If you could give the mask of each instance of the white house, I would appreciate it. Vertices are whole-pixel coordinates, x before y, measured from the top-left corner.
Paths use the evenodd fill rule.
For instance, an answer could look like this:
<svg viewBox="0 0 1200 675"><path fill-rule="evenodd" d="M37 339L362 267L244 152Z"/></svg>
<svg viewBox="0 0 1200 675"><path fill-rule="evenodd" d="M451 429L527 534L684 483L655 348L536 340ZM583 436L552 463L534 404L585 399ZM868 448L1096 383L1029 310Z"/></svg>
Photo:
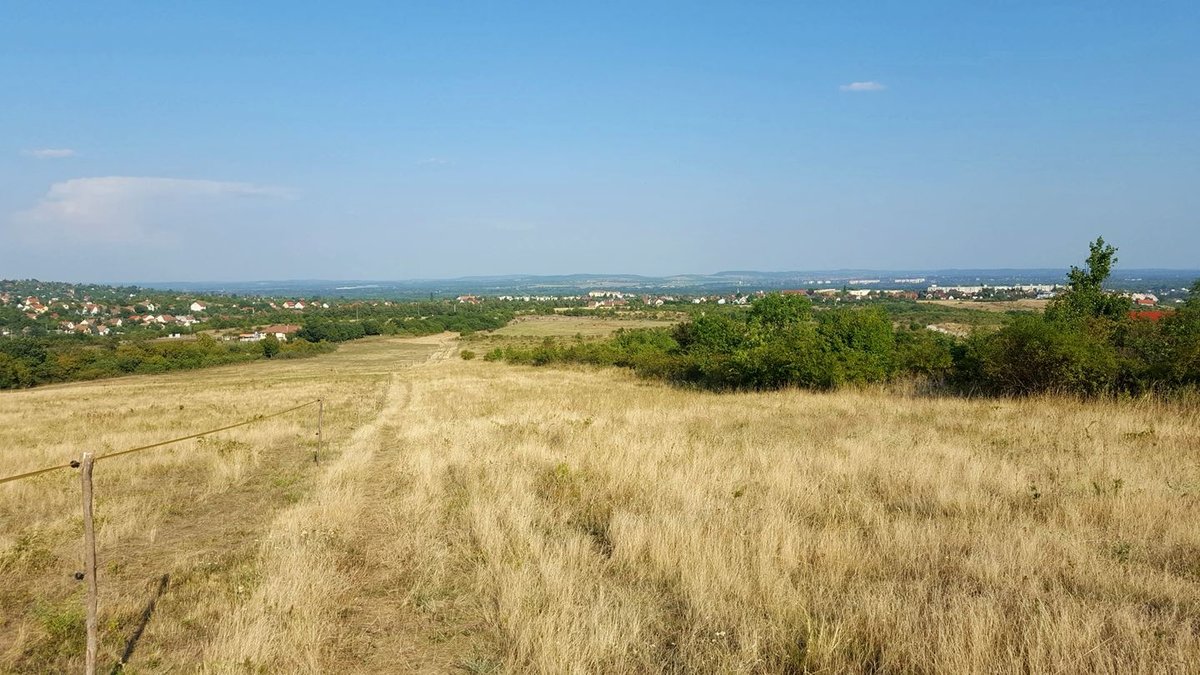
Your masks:
<svg viewBox="0 0 1200 675"><path fill-rule="evenodd" d="M205 311L207 307L204 303L198 301L194 301L189 307L190 311L197 313Z"/></svg>

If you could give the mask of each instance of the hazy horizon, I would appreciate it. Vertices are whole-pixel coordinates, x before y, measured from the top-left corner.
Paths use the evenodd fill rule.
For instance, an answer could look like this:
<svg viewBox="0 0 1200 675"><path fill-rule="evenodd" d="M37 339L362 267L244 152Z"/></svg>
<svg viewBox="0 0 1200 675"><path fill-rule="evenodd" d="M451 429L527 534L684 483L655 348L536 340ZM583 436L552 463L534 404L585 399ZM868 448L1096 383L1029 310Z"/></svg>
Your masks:
<svg viewBox="0 0 1200 675"><path fill-rule="evenodd" d="M1053 274L1065 274L1071 265L1081 264L1077 261L1066 265L1049 267L977 267L907 268L847 268L772 270L726 269L709 272L696 271L665 274L648 274L625 272L586 271L552 274L514 272L510 273L381 278L308 276L300 277L204 278L185 279L181 278L86 278L30 276L0 276L3 280L35 279L39 281L81 284L150 286L176 283L193 285L216 284L293 283L311 282L332 283L381 283L448 282L479 279L514 279L518 278L547 279L574 277L610 278L631 277L650 279L665 279L687 277L717 277L723 275L758 275L762 276L876 274L934 274L951 275L972 273ZM1112 272L1120 278L1137 273L1153 273L1167 275L1200 275L1200 267L1152 267L1140 268L1118 265Z"/></svg>
<svg viewBox="0 0 1200 675"><path fill-rule="evenodd" d="M924 1L902 5L779 5L643 3L401 6L390 4L295 9L291 4L213 2L191 7L132 3L24 5L0 23L0 84L10 96L0 115L6 138L0 145L0 276L73 280L433 279L520 274L557 275L600 269L655 277L733 269L757 270L1063 268L1081 262L1097 234L1119 247L1120 268L1195 268L1200 244L1200 91L1189 84L1200 67L1200 4L1177 2L1136 5L1077 2L991 7Z"/></svg>
<svg viewBox="0 0 1200 675"><path fill-rule="evenodd" d="M1069 266L1056 267L936 268L901 268L889 269L867 268L850 268L775 270L743 270L725 269L712 272L689 272L670 274L647 274L588 271L557 274L514 273L384 278L331 277L255 278L143 279L94 279L36 278L40 281L121 286L126 285L153 287L166 287L171 284L181 284L197 287L223 285L328 283L381 284L411 284L489 280L513 280L520 279L547 280L571 278L602 279L636 278L650 280L662 280L680 278L713 278L739 275L784 278L790 276L811 276L832 275L841 280L847 276L912 274L938 276L954 276L976 274L990 274L1027 275L1048 280L1060 276L1064 279ZM1175 276L1200 279L1200 268L1135 268L1119 266L1113 270L1114 279L1126 279L1133 274L1147 274L1166 277Z"/></svg>

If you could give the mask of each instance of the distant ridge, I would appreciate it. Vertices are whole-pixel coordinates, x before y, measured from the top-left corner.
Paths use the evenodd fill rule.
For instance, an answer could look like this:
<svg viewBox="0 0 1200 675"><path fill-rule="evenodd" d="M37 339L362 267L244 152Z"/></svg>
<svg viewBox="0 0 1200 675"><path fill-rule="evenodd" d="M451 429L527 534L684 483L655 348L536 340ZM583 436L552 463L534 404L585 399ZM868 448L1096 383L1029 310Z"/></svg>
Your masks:
<svg viewBox="0 0 1200 675"><path fill-rule="evenodd" d="M878 280L879 287L923 288L929 285L1001 285L1021 283L1063 283L1067 269L1037 268L906 270L849 269L764 272L749 270L729 270L708 274L686 274L659 276L603 273L578 273L562 275L533 275L529 274L481 275L442 279L377 280L367 279L327 280L313 279L297 280L136 282L140 287L185 291L256 295L275 295L345 297L382 297L411 298L465 294L508 295L574 295L597 289L623 290L635 293L669 293L696 294L844 285L854 280ZM1111 285L1122 288L1187 287L1200 276L1200 270L1128 269L1114 272Z"/></svg>

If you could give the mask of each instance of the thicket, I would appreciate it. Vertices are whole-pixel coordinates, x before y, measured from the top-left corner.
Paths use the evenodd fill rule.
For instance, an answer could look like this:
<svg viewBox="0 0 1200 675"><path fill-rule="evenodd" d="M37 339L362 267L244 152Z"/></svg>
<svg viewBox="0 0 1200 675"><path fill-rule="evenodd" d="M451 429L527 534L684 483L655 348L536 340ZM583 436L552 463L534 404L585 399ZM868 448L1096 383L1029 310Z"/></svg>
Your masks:
<svg viewBox="0 0 1200 675"><path fill-rule="evenodd" d="M317 344L301 340L248 343L219 341L208 335L201 335L197 340L150 340L121 342L115 339L98 340L72 336L7 338L0 341L0 389L12 389L51 383L96 379L136 373L159 373L249 361L265 358L297 358L332 351L336 346L326 343Z"/></svg>
<svg viewBox="0 0 1200 675"><path fill-rule="evenodd" d="M1102 289L1116 260L1116 250L1100 239L1093 243L1085 267L1073 267L1068 275L1068 290L1053 301L1044 314L1013 314L1000 329L979 331L963 341L898 320L880 306L815 311L806 297L772 294L755 301L748 312L705 314L672 328L621 330L610 340L559 342L549 339L535 347L500 348L486 354L484 359L536 365L575 363L626 367L646 376L718 390L798 387L822 389L916 377L953 391L995 395L1026 395L1051 391L1088 396L1166 391L1200 385L1200 280L1196 283L1185 306L1156 322L1130 316L1130 300Z"/></svg>
<svg viewBox="0 0 1200 675"><path fill-rule="evenodd" d="M304 322L298 337L314 342L341 342L376 335L424 336L449 331L469 335L477 331L494 330L505 326L514 316L512 310L491 306L460 305L441 303L406 303L394 305L363 308L361 312L369 312L366 319L351 318L361 310L344 308L308 317Z"/></svg>

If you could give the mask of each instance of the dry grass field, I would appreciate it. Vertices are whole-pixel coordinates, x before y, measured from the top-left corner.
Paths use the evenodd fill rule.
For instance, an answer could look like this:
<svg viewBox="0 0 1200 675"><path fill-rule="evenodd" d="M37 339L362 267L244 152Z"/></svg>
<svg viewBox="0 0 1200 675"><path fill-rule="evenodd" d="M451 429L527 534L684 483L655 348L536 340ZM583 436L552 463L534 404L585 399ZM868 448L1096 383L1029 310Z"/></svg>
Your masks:
<svg viewBox="0 0 1200 675"><path fill-rule="evenodd" d="M1002 301L943 300L922 300L918 302L949 307L995 312L1021 311L1036 312L1044 311L1050 300L1026 299L1018 299L1020 300Z"/></svg>
<svg viewBox="0 0 1200 675"><path fill-rule="evenodd" d="M674 321L638 318L623 319L564 316L530 316L519 318L503 328L491 332L491 335L519 338L568 337L579 335L586 337L605 337L620 329L667 327L674 325Z"/></svg>
<svg viewBox="0 0 1200 675"><path fill-rule="evenodd" d="M112 669L137 634L124 672L605 672L1184 673L1200 662L1200 409L1149 402L1087 403L1058 399L1000 401L923 398L902 392L715 394L672 389L613 370L550 370L447 358L455 343L440 337L420 340L367 340L318 358L56 387L0 395L0 474L76 456L83 449L122 448L325 396L328 460L311 463L314 421L307 413L97 465L103 670ZM81 588L71 577L80 557L77 476L65 471L0 488L0 671L55 672L79 669L82 646Z"/></svg>

